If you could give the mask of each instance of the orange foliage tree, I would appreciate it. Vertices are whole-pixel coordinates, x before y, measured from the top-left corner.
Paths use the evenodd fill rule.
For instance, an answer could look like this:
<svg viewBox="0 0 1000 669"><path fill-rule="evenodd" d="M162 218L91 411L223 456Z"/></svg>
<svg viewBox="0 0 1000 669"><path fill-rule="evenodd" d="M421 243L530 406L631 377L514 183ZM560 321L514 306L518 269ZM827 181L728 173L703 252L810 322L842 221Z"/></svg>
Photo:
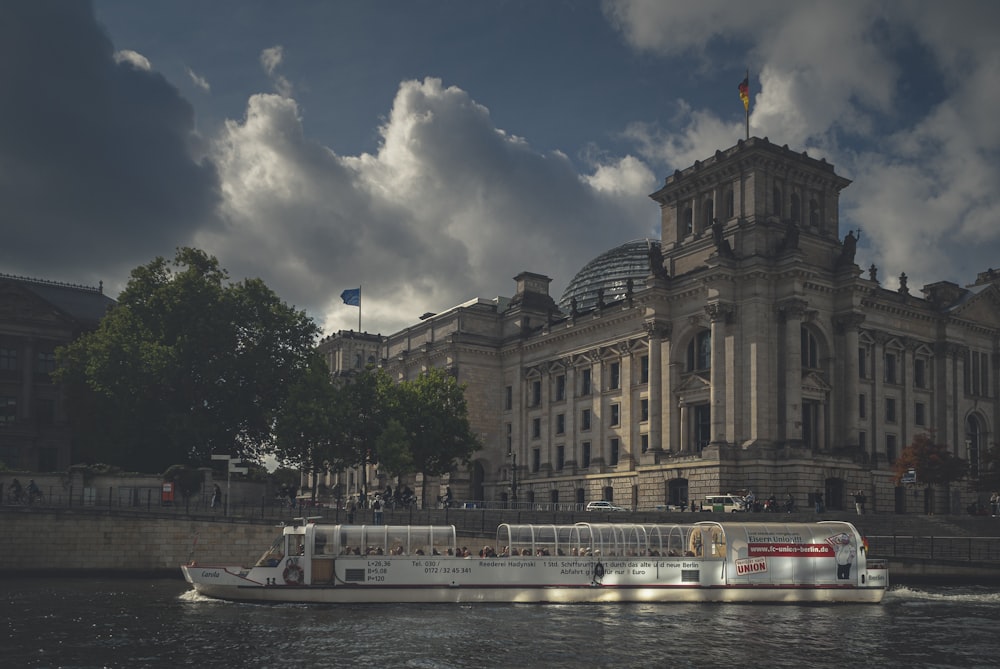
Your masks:
<svg viewBox="0 0 1000 669"><path fill-rule="evenodd" d="M927 485L938 484L945 485L963 478L968 472L968 463L963 459L953 455L947 445L936 443L931 434L923 433L915 436L912 443L905 448L893 464L894 482L898 485L903 477L910 469L914 469L918 483Z"/></svg>

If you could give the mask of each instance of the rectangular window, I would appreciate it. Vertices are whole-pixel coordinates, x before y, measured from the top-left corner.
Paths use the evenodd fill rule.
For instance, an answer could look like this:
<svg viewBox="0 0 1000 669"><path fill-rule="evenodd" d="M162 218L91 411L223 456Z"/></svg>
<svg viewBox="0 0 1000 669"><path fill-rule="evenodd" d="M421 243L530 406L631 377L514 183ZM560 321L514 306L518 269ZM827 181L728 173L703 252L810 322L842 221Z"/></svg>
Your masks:
<svg viewBox="0 0 1000 669"><path fill-rule="evenodd" d="M508 411L512 410L513 400L513 387L508 384L505 389L504 409Z"/></svg>
<svg viewBox="0 0 1000 669"><path fill-rule="evenodd" d="M612 390L620 388L620 363L614 362L609 365L609 375L608 388Z"/></svg>
<svg viewBox="0 0 1000 669"><path fill-rule="evenodd" d="M640 435L641 451L642 453L646 453L649 448L649 435L647 434Z"/></svg>
<svg viewBox="0 0 1000 669"><path fill-rule="evenodd" d="M858 352L858 360L859 378L868 378L867 363L867 353L865 347L859 347Z"/></svg>
<svg viewBox="0 0 1000 669"><path fill-rule="evenodd" d="M865 394L859 394L859 405L858 409L860 418L866 418L867 412L867 398Z"/></svg>
<svg viewBox="0 0 1000 669"><path fill-rule="evenodd" d="M536 417L532 419L532 437L536 439L540 438L541 434L541 418Z"/></svg>
<svg viewBox="0 0 1000 669"><path fill-rule="evenodd" d="M886 455L887 463L891 466L895 461L897 456L896 435L886 435Z"/></svg>
<svg viewBox="0 0 1000 669"><path fill-rule="evenodd" d="M16 421L17 413L17 401L16 397L4 397L0 396L0 426L12 424Z"/></svg>
<svg viewBox="0 0 1000 669"><path fill-rule="evenodd" d="M859 431L858 436L858 443L861 451L867 451L867 435L865 431Z"/></svg>
<svg viewBox="0 0 1000 669"><path fill-rule="evenodd" d="M558 445L556 451L556 469L560 471L564 469L565 463L565 445Z"/></svg>
<svg viewBox="0 0 1000 669"><path fill-rule="evenodd" d="M620 443L618 438L611 438L609 446L610 446L610 465L615 466L619 464L619 453Z"/></svg>
<svg viewBox="0 0 1000 669"><path fill-rule="evenodd" d="M618 426L620 423L620 404L612 404L610 407L611 416L610 425L613 426Z"/></svg>
<svg viewBox="0 0 1000 669"><path fill-rule="evenodd" d="M565 414L559 413L556 417L556 434L561 435L565 433Z"/></svg>
<svg viewBox="0 0 1000 669"><path fill-rule="evenodd" d="M565 375L558 375L556 378L556 390L555 388L556 401L561 401L565 400L566 388L566 379Z"/></svg>
<svg viewBox="0 0 1000 669"><path fill-rule="evenodd" d="M583 369L581 376L581 396L588 396L592 393L591 384L591 369Z"/></svg>
<svg viewBox="0 0 1000 669"><path fill-rule="evenodd" d="M17 350L8 348L0 348L0 371L6 370L10 371L17 370Z"/></svg>
<svg viewBox="0 0 1000 669"><path fill-rule="evenodd" d="M920 358L914 359L914 386L918 388L927 388L926 377L926 361Z"/></svg>
<svg viewBox="0 0 1000 669"><path fill-rule="evenodd" d="M640 383L645 384L649 382L649 355L644 355L640 357Z"/></svg>
<svg viewBox="0 0 1000 669"><path fill-rule="evenodd" d="M884 356L884 381L887 383L897 383L896 363L897 359L896 355L892 353L886 353Z"/></svg>
<svg viewBox="0 0 1000 669"><path fill-rule="evenodd" d="M581 430L591 430L591 409L583 409L581 419Z"/></svg>
<svg viewBox="0 0 1000 669"><path fill-rule="evenodd" d="M641 421L649 421L649 400L646 398L642 398L640 402Z"/></svg>
<svg viewBox="0 0 1000 669"><path fill-rule="evenodd" d="M539 448L534 448L532 451L532 467L531 471L535 473L539 472L540 468L540 459L541 453Z"/></svg>
<svg viewBox="0 0 1000 669"><path fill-rule="evenodd" d="M892 423L896 422L896 403L894 398L885 398L885 421Z"/></svg>
<svg viewBox="0 0 1000 669"><path fill-rule="evenodd" d="M925 405L923 402L916 402L914 408L914 421L916 425L921 426L926 426Z"/></svg>
<svg viewBox="0 0 1000 669"><path fill-rule="evenodd" d="M48 375L56 370L56 356L54 352L48 351L40 351L37 355L37 365L35 371L36 374L44 375Z"/></svg>
<svg viewBox="0 0 1000 669"><path fill-rule="evenodd" d="M508 423L506 425L506 439L507 453L508 455L512 453L512 424Z"/></svg>
<svg viewBox="0 0 1000 669"><path fill-rule="evenodd" d="M541 402L541 380L534 380L531 385L531 401L530 406L535 407L540 406Z"/></svg>
<svg viewBox="0 0 1000 669"><path fill-rule="evenodd" d="M585 468L589 468L591 463L591 442L587 441L582 443L582 466Z"/></svg>

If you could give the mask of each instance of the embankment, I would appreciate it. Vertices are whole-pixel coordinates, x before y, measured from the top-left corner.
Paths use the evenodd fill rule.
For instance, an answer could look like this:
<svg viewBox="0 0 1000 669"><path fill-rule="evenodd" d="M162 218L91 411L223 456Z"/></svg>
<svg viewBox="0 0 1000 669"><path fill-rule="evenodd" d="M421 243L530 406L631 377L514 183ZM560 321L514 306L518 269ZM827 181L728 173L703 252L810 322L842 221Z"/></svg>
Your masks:
<svg viewBox="0 0 1000 669"><path fill-rule="evenodd" d="M13 575L43 573L49 575L91 573L102 573L180 576L179 566L192 560L205 563L246 564L256 560L281 532L272 523L256 524L242 520L225 521L152 517L148 514L132 516L88 511L3 508L0 512L0 574Z"/></svg>

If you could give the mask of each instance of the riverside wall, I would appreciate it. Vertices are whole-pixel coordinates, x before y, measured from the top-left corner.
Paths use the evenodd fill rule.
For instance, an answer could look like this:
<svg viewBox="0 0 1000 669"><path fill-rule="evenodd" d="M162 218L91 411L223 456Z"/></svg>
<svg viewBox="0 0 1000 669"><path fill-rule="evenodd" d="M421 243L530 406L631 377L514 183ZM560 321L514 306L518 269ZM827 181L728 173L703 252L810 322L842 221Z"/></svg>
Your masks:
<svg viewBox="0 0 1000 669"><path fill-rule="evenodd" d="M274 524L179 518L156 518L147 514L130 517L119 514L86 512L69 510L1 509L0 514L0 576L22 573L75 574L82 572L104 572L169 575L181 576L179 566L192 560L204 563L249 564L256 560L281 532Z"/></svg>

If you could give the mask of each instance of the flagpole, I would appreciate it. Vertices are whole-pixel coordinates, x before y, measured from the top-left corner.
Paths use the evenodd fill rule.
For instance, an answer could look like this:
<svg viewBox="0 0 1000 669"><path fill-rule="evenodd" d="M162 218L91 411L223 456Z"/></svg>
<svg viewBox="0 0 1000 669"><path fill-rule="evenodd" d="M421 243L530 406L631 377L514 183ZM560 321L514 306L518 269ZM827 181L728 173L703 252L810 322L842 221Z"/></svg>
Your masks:
<svg viewBox="0 0 1000 669"><path fill-rule="evenodd" d="M745 116L746 140L749 140L749 103L745 107ZM748 83L747 87L748 99L749 101L749 71L747 68L746 73L746 80Z"/></svg>
<svg viewBox="0 0 1000 669"><path fill-rule="evenodd" d="M360 334L362 332L361 325L362 324L361 317L361 284L359 284L358 294L359 298L358 300L359 316L359 328L358 330Z"/></svg>

